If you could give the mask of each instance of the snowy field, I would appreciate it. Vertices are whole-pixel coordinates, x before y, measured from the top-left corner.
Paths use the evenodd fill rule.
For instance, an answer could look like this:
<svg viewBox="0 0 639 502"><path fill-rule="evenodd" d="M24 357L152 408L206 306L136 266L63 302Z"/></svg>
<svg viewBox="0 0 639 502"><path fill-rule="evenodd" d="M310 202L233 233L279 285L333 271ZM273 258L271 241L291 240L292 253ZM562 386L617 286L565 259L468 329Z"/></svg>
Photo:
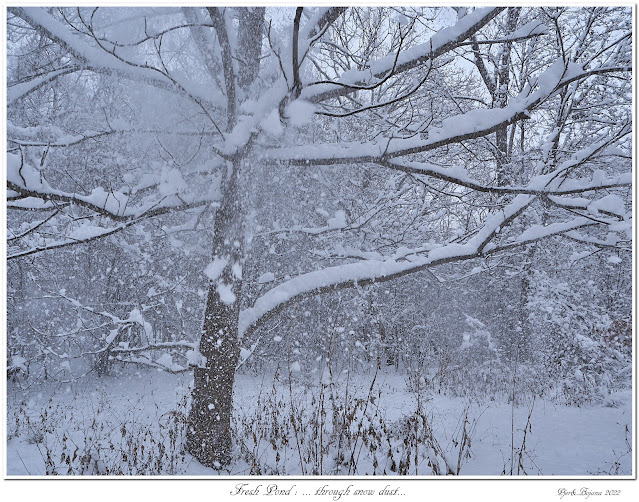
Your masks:
<svg viewBox="0 0 639 502"><path fill-rule="evenodd" d="M543 400L521 399L515 408L505 400L486 401L422 392L409 392L403 375L388 371L340 378L330 386L280 378L239 375L236 383L234 419L235 459L229 470L217 471L204 467L180 449L188 403L190 377L153 373L85 380L74 384L45 384L22 391L15 383L8 386L7 447L7 467L9 476L57 474L165 474L197 476L272 474L285 475L386 474L431 475L436 468L445 471L448 466L463 476L522 475L567 476L632 475L632 404L630 391L613 394L603 404L570 407ZM335 422L346 428L336 435Z"/></svg>

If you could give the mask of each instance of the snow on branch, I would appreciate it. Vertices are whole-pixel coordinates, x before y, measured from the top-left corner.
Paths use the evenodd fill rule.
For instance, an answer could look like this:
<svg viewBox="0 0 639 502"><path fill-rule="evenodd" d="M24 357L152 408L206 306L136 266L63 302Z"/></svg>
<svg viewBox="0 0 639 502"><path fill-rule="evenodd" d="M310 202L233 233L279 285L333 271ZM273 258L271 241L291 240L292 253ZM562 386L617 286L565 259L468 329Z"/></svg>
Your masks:
<svg viewBox="0 0 639 502"><path fill-rule="evenodd" d="M393 279L440 264L476 258L486 251L487 245L499 229L510 222L525 210L536 198L526 195L519 195L512 202L490 217L476 234L464 244L451 243L429 251L426 255L412 256L408 259L367 260L323 269L299 275L276 286L257 299L253 305L240 313L239 332L241 336L263 319L268 318L280 311L286 306L304 297L338 289Z"/></svg>
<svg viewBox="0 0 639 502"><path fill-rule="evenodd" d="M76 229L68 236L64 239L48 242L40 246L35 246L28 249L9 253L5 259L10 260L21 258L42 252L65 248L79 244L83 244L110 236L138 223L147 218L139 218L130 220L123 224L109 228L105 228L89 225L84 225ZM40 225L38 225L30 231L32 231Z"/></svg>
<svg viewBox="0 0 639 502"><path fill-rule="evenodd" d="M51 187L43 177L41 172L23 161L22 155L7 153L7 187L18 195L12 196L14 200L18 198L34 200L39 199L46 202L60 202L78 205L86 208L115 221L127 222L127 226L139 220L175 211L181 211L209 204L213 201L209 198L201 198L173 195L162 196L159 200L151 200L137 206L130 205L129 196L121 192L108 192L100 187L95 188L90 195L83 195L57 190Z"/></svg>
<svg viewBox="0 0 639 502"><path fill-rule="evenodd" d="M45 85L53 81L61 76L76 72L82 69L78 66L71 66L68 67L57 69L44 74L35 76L27 80L17 83L7 85L7 105L11 105L11 104L35 91Z"/></svg>
<svg viewBox="0 0 639 502"><path fill-rule="evenodd" d="M49 38L64 47L77 61L78 68L117 76L143 82L150 85L182 95L186 95L199 102L205 102L214 106L218 106L218 102L207 93L195 88L187 88L166 72L146 64L139 64L124 60L115 54L115 46L111 52L102 47L91 45L81 37L77 36L63 23L54 18L44 8L32 7L9 7L8 11L26 22L33 27L42 31ZM10 96L13 101L33 91L35 86L42 86L45 82L35 79L31 87L25 84L25 87L18 88L14 94ZM60 76L55 74L53 78Z"/></svg>
<svg viewBox="0 0 639 502"><path fill-rule="evenodd" d="M424 153L448 145L471 139L481 138L493 133L499 129L517 122L531 118L531 113L541 104L553 96L561 89L578 80L605 73L630 71L628 67L615 65L586 69L581 65L573 63L565 64L559 60L538 76L535 91L528 87L510 101L505 108L476 109L444 119L440 126L430 126L423 133L424 139L416 136L411 138L385 138L364 142L350 142L305 145L301 147L275 148L266 151L266 156L269 160L287 162L298 165L328 165L360 162L386 162L390 159L418 153Z"/></svg>
<svg viewBox="0 0 639 502"><path fill-rule="evenodd" d="M64 135L62 134L50 141L43 142L41 141L32 141L16 138L18 137L8 137L7 142L26 147L31 146L54 147L68 147L76 145L88 140L100 138L125 131L111 130L107 131L94 132L92 131L77 135ZM20 128L8 127L7 133L11 134Z"/></svg>
<svg viewBox="0 0 639 502"><path fill-rule="evenodd" d="M546 25L540 21L532 21L519 28L508 36L497 39L485 40L474 40L460 43L459 46L472 45L491 45L503 43L523 41L537 36L546 35L548 32Z"/></svg>
<svg viewBox="0 0 639 502"><path fill-rule="evenodd" d="M161 358L155 361L144 356L134 356L124 357L121 355L116 355L115 358L118 362L125 364L131 364L140 365L159 370L173 374L180 374L192 371L193 367L183 367L168 361Z"/></svg>
<svg viewBox="0 0 639 502"><path fill-rule="evenodd" d="M561 237L577 242L598 248L611 248L620 251L632 252L631 225L629 231L629 238L626 240L620 240L612 232L608 234L606 240L599 239L585 235L576 230L563 233Z"/></svg>
<svg viewBox="0 0 639 502"><path fill-rule="evenodd" d="M427 163L411 162L387 161L380 163L387 167L411 174L424 175L461 186L479 192L501 194L561 195L624 187L630 187L632 183L632 173L624 173L610 177L578 178L570 180L561 186L561 178L554 184L560 186L553 187L550 183L556 179L549 175L541 175L533 177L527 185L521 186L497 186L482 184L472 178L463 167L456 167L444 168Z"/></svg>
<svg viewBox="0 0 639 502"><path fill-rule="evenodd" d="M70 303L78 309L108 319L100 328L114 326L102 340L103 344L99 349L88 352L83 352L77 356L59 355L49 349L49 353L65 359L83 358L90 355L105 357L112 357L122 363L133 363L145 365L171 373L181 373L191 371L193 366L197 366L198 354L198 343L183 340L168 342L151 342L152 327L144 318L140 309L134 308L129 314L127 318L122 318L110 312L95 309L85 305L78 300L67 295L63 290L57 293L51 293L42 298L62 299ZM149 358L148 351L185 349L189 366L183 367L173 363L170 354L164 354L155 361ZM131 328L132 326L136 326L144 332L146 341L142 346L132 347L127 343L119 343L123 331ZM73 335L80 332L79 329L76 333L64 334L63 336Z"/></svg>
<svg viewBox="0 0 639 502"><path fill-rule="evenodd" d="M498 15L504 8L480 8L460 19L454 26L445 28L433 35L429 41L406 50L401 53L396 62L396 55L393 54L371 62L367 70L352 70L344 73L337 79L336 83L326 84L310 85L304 88L301 95L302 99L317 103L333 98L346 95L350 93L359 86L367 85L368 80L376 80L385 76L394 68L394 74L399 74L432 60L457 47ZM353 89L348 87L353 85Z"/></svg>
<svg viewBox="0 0 639 502"><path fill-rule="evenodd" d="M57 215L60 211L60 209L56 209L53 213L43 220L35 223L30 227L26 230L22 232L11 237L7 237L7 243L15 241L23 238L30 234L49 221Z"/></svg>
<svg viewBox="0 0 639 502"><path fill-rule="evenodd" d="M628 172L610 176L597 172L590 178L565 178L568 174L586 163L594 160L610 146L631 133L630 124L625 124L616 132L574 153L548 174L540 174L533 176L525 186L497 186L483 184L472 178L463 166L444 168L430 163L395 160L384 160L378 163L386 167L411 174L424 175L470 189L479 192L501 194L565 195L632 186L632 174ZM566 205L569 199L564 198L555 200L558 205L562 199Z"/></svg>
<svg viewBox="0 0 639 502"><path fill-rule="evenodd" d="M582 237L576 230L607 223L613 229L617 229L617 221L602 221L582 216L563 222L557 222L547 225L533 225L519 234L500 243L492 242L497 235L527 209L538 198L530 195L517 195L510 203L490 216L479 230L463 244L452 243L436 247L425 245L421 253L412 253L391 257L365 260L301 274L272 288L254 302L253 306L242 311L240 315L239 328L240 337L254 330L265 320L282 311L285 307L306 297L340 289L387 281L406 275L422 271L440 264L462 261L488 255L523 246L554 236L566 236L596 245L604 242Z"/></svg>
<svg viewBox="0 0 639 502"><path fill-rule="evenodd" d="M623 219L630 219L630 214L626 209L624 201L618 196L614 194L609 194L601 198L594 200L581 197L571 197L549 196L548 199L553 205L570 210L583 210L593 215L603 214L609 216L617 217ZM631 182L624 186L631 186Z"/></svg>

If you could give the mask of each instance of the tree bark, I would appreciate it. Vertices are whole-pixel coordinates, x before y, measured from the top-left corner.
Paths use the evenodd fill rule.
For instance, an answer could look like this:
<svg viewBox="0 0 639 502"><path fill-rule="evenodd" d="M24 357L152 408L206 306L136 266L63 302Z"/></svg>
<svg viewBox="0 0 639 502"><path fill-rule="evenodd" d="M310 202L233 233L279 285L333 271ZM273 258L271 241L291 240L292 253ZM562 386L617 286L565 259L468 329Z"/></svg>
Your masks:
<svg viewBox="0 0 639 502"><path fill-rule="evenodd" d="M223 267L219 277L211 278L199 350L205 360L204 364L194 369L194 383L185 448L203 465L218 469L230 464L232 456L232 441L231 426L233 386L239 355L238 328L242 283L241 272L243 260L244 241L242 193L239 188L241 167L251 152L248 146L235 155L232 161L228 161L230 169L221 205L216 214L213 247L213 260ZM239 99L243 99L257 76L259 69L265 8L238 8L237 56L242 56L237 74L233 64L233 53L223 13L217 8L209 7L208 11L216 31L222 53L222 63L227 94L227 132L231 132L237 121L237 85L240 91Z"/></svg>
<svg viewBox="0 0 639 502"><path fill-rule="evenodd" d="M510 69L512 42L507 42L503 44L501 57L499 59L496 78L497 85L495 90L494 99L494 106L497 108L505 108L508 103L508 91L510 84ZM503 126L496 131L496 146L497 178L499 186L504 186L511 182L512 175L511 171L509 155L508 140L508 126ZM520 7L508 8L508 15L506 29L507 33L515 32L521 9Z"/></svg>
<svg viewBox="0 0 639 502"><path fill-rule="evenodd" d="M242 285L241 270L243 247L242 210L238 186L239 164L236 160L221 205L216 214L213 248L213 259L226 262L220 276L212 279L210 283L199 350L206 361L194 370L194 386L192 392L192 402L187 429L186 448L202 465L214 468L222 468L230 462L232 449L231 422L234 378L239 356L238 334L239 300Z"/></svg>

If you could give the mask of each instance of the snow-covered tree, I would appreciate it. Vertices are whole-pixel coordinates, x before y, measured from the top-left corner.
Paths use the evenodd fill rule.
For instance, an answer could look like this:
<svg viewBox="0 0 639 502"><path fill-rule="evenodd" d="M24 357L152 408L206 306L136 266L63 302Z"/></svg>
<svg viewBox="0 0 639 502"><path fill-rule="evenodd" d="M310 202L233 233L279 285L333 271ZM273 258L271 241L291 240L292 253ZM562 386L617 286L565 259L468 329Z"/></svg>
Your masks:
<svg viewBox="0 0 639 502"><path fill-rule="evenodd" d="M134 304L114 312L94 308L55 287L52 293L86 315L99 316L108 325L96 351L115 351L119 360L149 364L172 371L194 367L194 387L186 449L205 465L219 467L230 462L232 393L236 367L252 350L242 342L291 305L316 295L404 277L443 265L495 263L521 269L533 244L559 237L584 248L628 250L631 237L631 12L629 8L295 8L49 8L9 7L7 200L9 209L8 260L12 264L101 243L119 247L131 266L140 257L146 271L126 270L136 281L152 275ZM171 290L168 314L183 313L173 271L203 258L191 250L205 246L209 255L201 265L209 285L197 350L189 336L157 340L147 325L153 310L144 298ZM153 360L144 355L158 349L186 349L184 367L169 356ZM171 251L165 242L178 249L164 274L153 264ZM134 328L142 331L122 345L120 337ZM193 293L196 284L181 284Z"/></svg>

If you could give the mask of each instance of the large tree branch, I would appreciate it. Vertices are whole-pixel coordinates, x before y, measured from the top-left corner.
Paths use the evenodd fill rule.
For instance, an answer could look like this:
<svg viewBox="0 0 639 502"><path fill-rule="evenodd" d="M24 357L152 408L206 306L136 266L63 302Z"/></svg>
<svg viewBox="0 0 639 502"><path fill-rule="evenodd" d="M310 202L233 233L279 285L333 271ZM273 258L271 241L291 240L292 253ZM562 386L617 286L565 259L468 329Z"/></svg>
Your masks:
<svg viewBox="0 0 639 502"><path fill-rule="evenodd" d="M287 307L305 298L347 288L357 287L377 282L384 282L408 275L420 272L441 264L464 261L490 255L525 246L555 236L573 236L576 230L602 224L585 217L579 217L566 222L559 222L546 226L538 225L531 227L516 237L500 244L495 244L491 242L500 231L526 210L536 198L520 194L510 204L493 214L479 231L465 244L448 244L430 251L426 256L412 256L410 260L368 260L324 269L299 275L273 288L260 297L253 306L242 311L240 315L239 332L240 337L250 334L267 320L278 314Z"/></svg>
<svg viewBox="0 0 639 502"><path fill-rule="evenodd" d="M443 168L429 163L413 162L392 159L379 162L379 164L392 169L411 174L424 175L461 186L478 192L502 194L567 195L607 189L631 186L632 180L630 172L603 179L588 179L572 178L569 183L565 183L567 174L572 171L595 159L608 148L632 132L630 124L626 124L614 134L601 140L593 142L588 146L576 152L549 173L533 176L526 186L497 186L481 184L472 178L463 167Z"/></svg>
<svg viewBox="0 0 639 502"><path fill-rule="evenodd" d="M489 91L490 94L494 99L496 87L496 83L491 77L486 67L481 54L480 50L479 45L475 37L473 37L472 42L472 47L474 58L475 65L477 68L483 81Z"/></svg>
<svg viewBox="0 0 639 502"><path fill-rule="evenodd" d="M39 89L45 85L55 80L64 75L80 71L82 68L78 66L70 66L50 71L45 74L33 76L33 77L24 81L14 84L8 84L7 87L7 107L20 99Z"/></svg>
<svg viewBox="0 0 639 502"><path fill-rule="evenodd" d="M300 94L302 86L300 75L299 46L299 40L300 22L303 10L303 7L297 7L295 15L293 25L292 54L293 84L291 92L292 92L292 101L298 98Z"/></svg>
<svg viewBox="0 0 639 502"><path fill-rule="evenodd" d="M222 87L219 78L220 68L218 62L213 55L214 40L210 31L205 28L197 8L191 7L183 7L182 11L186 19L190 24L189 28L196 45L198 52L201 56L205 67L209 75L216 83L221 90Z"/></svg>
<svg viewBox="0 0 639 502"><path fill-rule="evenodd" d="M231 131L235 125L237 120L236 113L237 100L236 96L235 73L233 67L233 59L231 47L224 16L218 7L207 7L210 16L217 34L222 53L222 62L227 100L227 131Z"/></svg>
<svg viewBox="0 0 639 502"><path fill-rule="evenodd" d="M7 243L16 241L23 238L32 233L40 227L45 224L57 215L60 211L60 209L56 209L53 213L46 218L34 224L26 230L18 234L13 236L14 237L7 238Z"/></svg>
<svg viewBox="0 0 639 502"><path fill-rule="evenodd" d="M302 36L306 39L309 46L313 44L340 16L346 12L347 7L328 7L330 8L321 9L317 16L306 23L302 31Z"/></svg>
<svg viewBox="0 0 639 502"><path fill-rule="evenodd" d="M427 42L414 47L403 52L395 65L395 56L393 55L371 62L369 70L361 71L351 71L336 80L341 84L352 84L356 86L365 86L370 79L376 80L382 78L395 66L395 74L399 74L424 64L454 49L482 28L499 14L504 8L487 8L478 9L462 18L454 26L442 29ZM354 91L343 85L324 84L304 88L301 97L315 103L346 95Z"/></svg>
<svg viewBox="0 0 639 502"><path fill-rule="evenodd" d="M187 91L168 75L159 69L148 66L125 61L104 49L90 45L84 40L73 33L62 23L47 13L45 9L33 7L9 7L8 11L26 22L33 27L42 31L48 38L57 43L76 59L78 69L84 69L139 81L181 95L189 95L193 91ZM190 96L199 101L203 101L217 107L216 101L210 101L210 96L204 95ZM15 96L19 97L20 93L16 91ZM44 84L36 81L35 85Z"/></svg>
<svg viewBox="0 0 639 502"><path fill-rule="evenodd" d="M131 206L129 196L119 192L108 192L100 188L94 189L91 195L83 195L61 191L53 188L42 178L41 173L24 162L21 155L7 154L7 188L16 194L13 199L35 198L47 202L60 202L80 206L91 210L98 214L109 218L115 221L127 222L132 220L157 216L171 212L186 210L208 204L214 201L208 198L198 199L193 198L187 201L177 195L163 196L157 200L152 200L137 206Z"/></svg>
<svg viewBox="0 0 639 502"><path fill-rule="evenodd" d="M520 214L535 200L533 196L519 195L508 205L490 217L481 229L465 244L449 244L430 251L426 256L415 257L411 260L368 260L324 269L300 275L273 288L256 300L253 306L241 312L239 326L240 337L255 328L260 323L278 313L287 306L303 298L330 291L394 279L411 273L415 273L436 265L475 258L487 252L486 246L495 235L496 231L509 223Z"/></svg>
<svg viewBox="0 0 639 502"><path fill-rule="evenodd" d="M126 203L128 198L124 195L122 201L112 200L116 198L108 193L104 196L85 196L58 191L39 191L24 187L11 181L7 181L7 187L20 195L20 198L32 197L43 201L62 202L84 207L113 220L126 222L143 218L153 217L172 212L191 209L212 203L209 199L196 200L188 203L178 199L178 203L171 203L169 197L164 197L160 200L149 202L141 206L127 207Z"/></svg>
<svg viewBox="0 0 639 502"><path fill-rule="evenodd" d="M7 261L22 258L43 252L66 248L102 239L115 234L146 219L146 218L138 218L112 228L102 228L97 232L90 236L78 237L70 237L64 240L40 246L36 246L29 249L12 253L7 255Z"/></svg>
<svg viewBox="0 0 639 502"><path fill-rule="evenodd" d="M360 162L384 162L391 158L427 152L444 146L487 136L504 127L531 117L531 112L554 95L560 90L573 82L593 76L608 73L630 71L626 66L607 66L584 70L581 65L575 64L560 67L554 64L539 77L537 91L533 92L529 89L524 90L503 109L477 109L445 119L440 127L432 126L424 130L425 140L418 137L404 138L384 138L379 140L360 143L318 144L268 150L265 155L270 159L301 165L330 165Z"/></svg>

